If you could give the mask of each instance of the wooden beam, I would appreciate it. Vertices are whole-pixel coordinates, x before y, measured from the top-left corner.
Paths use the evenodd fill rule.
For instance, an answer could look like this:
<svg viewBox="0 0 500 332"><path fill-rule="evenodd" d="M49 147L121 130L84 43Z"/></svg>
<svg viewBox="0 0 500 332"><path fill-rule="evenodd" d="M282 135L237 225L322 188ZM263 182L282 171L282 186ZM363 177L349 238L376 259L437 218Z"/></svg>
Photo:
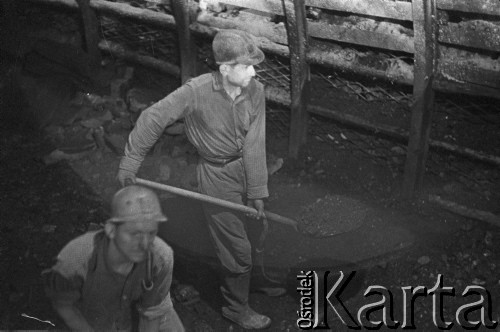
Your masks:
<svg viewBox="0 0 500 332"><path fill-rule="evenodd" d="M304 5L308 6L350 13L400 20L412 21L411 2L379 0L372 0L368 1L362 0L338 0L334 1L328 0L306 0ZM284 15L283 7L280 0L223 0L219 2L238 7L247 8L267 13L278 15Z"/></svg>
<svg viewBox="0 0 500 332"><path fill-rule="evenodd" d="M412 37L404 34L396 35L383 34L376 32L345 27L316 22L307 23L309 36L323 39L332 40L361 45L410 53L414 52ZM203 13L198 18L198 22L211 26L225 29L232 28L244 30L249 32L257 36L263 36L277 43L283 44L287 44L286 33L284 28L271 22L262 22L258 25L252 25L237 18L223 18L217 17L208 13Z"/></svg>
<svg viewBox="0 0 500 332"><path fill-rule="evenodd" d="M412 9L411 2L378 0L334 0L336 1L328 0L307 0L305 5L316 7L337 11L373 16L398 20L408 21L412 21Z"/></svg>
<svg viewBox="0 0 500 332"><path fill-rule="evenodd" d="M189 2L192 0L172 0L171 4L177 25L176 26L179 42L179 47L181 70L181 83L184 83L191 78L196 77L197 58L196 60L197 48L191 36L191 33L189 27L190 23Z"/></svg>
<svg viewBox="0 0 500 332"><path fill-rule="evenodd" d="M331 49L324 47L311 47L307 55L308 62L344 71L350 71L354 73L383 79L400 84L413 85L413 74L412 65L395 59L391 65L374 68L362 55L347 49ZM212 37L218 28L235 28L247 31L257 36L260 41L260 47L267 52L287 57L289 55L285 28L281 25L271 24L262 24L250 26L231 18L225 19L202 13L200 23L195 22L190 25L190 31ZM118 3L100 0L90 0L90 7L101 13L132 20L157 27L172 29L176 28L174 16L149 10L133 7L125 3ZM479 85L474 82L470 83L466 80L460 81L443 72L439 79L433 81L433 86L441 91L473 94L499 98L498 88L485 85ZM78 6L75 0L16 0L16 2L32 2L42 4L62 6L76 10ZM12 38L2 38L0 48L8 51L19 50L19 45L13 45ZM31 46L23 42L23 50L28 51Z"/></svg>
<svg viewBox="0 0 500 332"><path fill-rule="evenodd" d="M474 1L468 0L437 0L437 6L439 9L446 10L459 11L463 12L472 13L485 14L495 16L500 16L500 2L497 0L478 0Z"/></svg>
<svg viewBox="0 0 500 332"><path fill-rule="evenodd" d="M500 77L499 70L494 68L488 69L479 67L478 63L472 60L459 60L453 61L453 59L446 59L443 56L437 66L436 77L442 80L446 79L461 83L465 91L468 86L475 86L482 89L496 90L497 98L500 97Z"/></svg>
<svg viewBox="0 0 500 332"><path fill-rule="evenodd" d="M349 72L370 77L375 77L398 84L413 85L413 66L400 60L394 59L379 63L376 68L371 63L369 54L357 53L349 49L330 49L326 47L319 47L311 46L307 53L307 59L309 63ZM190 29L195 33L213 37L219 28L237 28L254 34L259 42L259 47L265 52L289 58L289 46L281 44L287 42L286 31L282 31L280 26L277 30L263 24L257 27L239 22L233 23L233 19L226 19L215 17L211 15L204 15L199 21L191 24ZM440 91L458 93L465 93L473 95L481 95L496 98L500 98L498 90L495 86L481 85L458 80L444 72L438 76L439 80L433 80L433 87ZM489 73L485 77L493 77L494 73ZM272 31L278 31L274 35Z"/></svg>
<svg viewBox="0 0 500 332"><path fill-rule="evenodd" d="M498 87L483 85L466 81L458 81L444 73L441 69L436 75L433 85L434 89L442 92L464 94L474 96L483 96L498 99L500 99L500 90Z"/></svg>
<svg viewBox="0 0 500 332"><path fill-rule="evenodd" d="M288 44L286 28L282 25L277 25L271 22L260 22L257 24L247 22L231 17L225 18L217 17L209 13L203 12L197 17L197 22L211 27L215 27L221 29L237 29L246 31L255 36L264 37L276 43L286 45Z"/></svg>
<svg viewBox="0 0 500 332"><path fill-rule="evenodd" d="M280 15L284 15L282 0L221 0L220 3L221 3L237 7L247 8L265 13Z"/></svg>
<svg viewBox="0 0 500 332"><path fill-rule="evenodd" d="M129 4L125 3L112 2L103 0L90 0L90 7L97 11L97 12L132 20L139 21L146 24L150 24L157 27L162 27L171 29L176 27L174 16L163 13L153 11L148 9L144 9L131 6ZM63 6L74 9L78 9L78 3L74 0L17 0L20 2L30 2Z"/></svg>
<svg viewBox="0 0 500 332"><path fill-rule="evenodd" d="M500 26L488 21L474 20L475 21L463 22L459 24L451 23L439 26L439 41L444 43L463 46L496 52L500 52Z"/></svg>
<svg viewBox="0 0 500 332"><path fill-rule="evenodd" d="M375 68L370 65L369 54L358 53L352 50L348 49L321 47L311 47L308 51L307 55L308 62L330 67L341 70L346 70L371 77L374 76L383 79L402 84L411 85L413 81L413 75L411 66L401 61L397 64L394 63L395 60L387 60L377 64L381 68ZM270 40L262 48L275 54L280 52L280 55L289 56L289 54L282 51L289 49L281 45L287 45L288 40L285 27L271 23L264 22L258 25L252 24L233 18L221 18L207 13L203 13L198 16L197 22L212 28L227 29L238 29L246 31L258 37L262 40ZM191 28L201 31L203 28L192 24Z"/></svg>
<svg viewBox="0 0 500 332"><path fill-rule="evenodd" d="M86 51L91 61L91 66L95 71L99 68L101 60L101 55L99 50L98 45L100 39L98 30L99 24L97 17L94 11L89 4L89 0L75 0L77 1L82 19L85 41Z"/></svg>
<svg viewBox="0 0 500 332"><path fill-rule="evenodd" d="M293 159L297 159L302 145L306 143L308 123L308 115L307 108L309 93L310 74L309 65L306 59L306 54L308 46L308 39L305 6L304 0L283 0L283 5L286 16L286 22L288 41L290 52L291 80L291 117L289 143L289 157Z"/></svg>
<svg viewBox="0 0 500 332"><path fill-rule="evenodd" d="M436 57L437 39L436 34L437 30L436 25L436 9L434 0L414 0L412 3L413 7L414 27L415 35L414 39L415 43L413 98L412 113L409 135L410 134L407 152L404 175L403 186L403 197L407 199L413 198L421 189L425 170L425 164L427 156L429 135L432 122L432 116L434 104L434 92L432 87L434 78L434 64Z"/></svg>
<svg viewBox="0 0 500 332"><path fill-rule="evenodd" d="M308 28L311 35L309 36L323 39L332 40L383 49L413 53L414 49L413 37L404 34L396 35L385 34L372 31L358 29L328 24L329 23L309 22Z"/></svg>

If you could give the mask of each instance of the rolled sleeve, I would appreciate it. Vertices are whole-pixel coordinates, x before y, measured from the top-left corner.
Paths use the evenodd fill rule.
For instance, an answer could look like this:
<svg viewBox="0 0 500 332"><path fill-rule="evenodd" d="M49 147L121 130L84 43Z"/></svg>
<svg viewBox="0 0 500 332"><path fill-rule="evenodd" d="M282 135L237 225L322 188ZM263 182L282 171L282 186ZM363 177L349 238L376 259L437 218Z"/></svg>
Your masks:
<svg viewBox="0 0 500 332"><path fill-rule="evenodd" d="M55 304L60 305L70 305L76 302L81 298L81 294L80 290L83 283L83 279L78 277L68 278L65 277L55 270L54 269L46 271L42 274L45 292L50 301Z"/></svg>
<svg viewBox="0 0 500 332"><path fill-rule="evenodd" d="M124 155L120 162L119 168L129 171L135 174L138 170L144 159L147 153L160 137L167 126L173 123L187 114L191 108L191 103L193 99L193 93L192 89L188 84L183 86L142 112L129 136L128 141L125 147Z"/></svg>

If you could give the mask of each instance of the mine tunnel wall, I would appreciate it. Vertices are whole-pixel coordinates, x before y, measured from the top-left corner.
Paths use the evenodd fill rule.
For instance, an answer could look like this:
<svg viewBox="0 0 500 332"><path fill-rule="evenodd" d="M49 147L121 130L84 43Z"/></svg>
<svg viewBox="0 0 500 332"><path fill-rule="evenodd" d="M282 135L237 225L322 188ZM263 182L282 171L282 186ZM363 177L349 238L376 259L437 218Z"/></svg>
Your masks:
<svg viewBox="0 0 500 332"><path fill-rule="evenodd" d="M420 19L412 10L412 2L402 1L366 0L344 1L306 0L305 4L307 13L307 31L309 38L307 62L370 77L374 77L398 84L413 85L415 68L417 38L422 38L415 29L415 23ZM473 3L463 0L435 0L436 7L430 24L434 26L434 33L436 50L434 60L434 88L443 91L474 94L500 98L500 4L492 0L483 0ZM198 2L190 1L191 31L206 36L212 36L218 28L235 28L245 30L255 35L268 53L289 56L285 18L281 1L275 0L228 0L222 1L202 0ZM90 4L98 14L101 27L106 16L136 21L151 31L156 40L161 38L154 32L161 27L166 36L177 29L170 2L134 1L117 1L92 0ZM58 42L68 42L80 48L84 36L74 36L67 40L65 36L72 32L82 33L73 27L64 28L64 22L54 22L54 26L39 29L35 34L31 33L29 39L52 39ZM178 58L159 53L149 55L156 66L160 66L177 75L178 69L162 62L176 64ZM38 2L38 6L50 6L54 8L79 9L75 0L45 0ZM132 45L115 45L108 43L100 47L130 57L125 51ZM17 2L17 6L33 6L35 2L25 0ZM3 48L14 52L12 43L3 43ZM24 50L30 47L24 42ZM133 31L129 31L133 40Z"/></svg>
<svg viewBox="0 0 500 332"><path fill-rule="evenodd" d="M433 88L442 91L500 98L500 3L492 0L482 0L478 2L441 0L425 2L436 5L427 21L416 14L412 7L423 2L372 0L335 1L305 0L308 41L306 57L308 63L343 72L383 80L391 84L410 87L428 78L423 75L416 77L419 61L432 65ZM179 54L184 42L178 33L179 27L170 3L153 1L116 1L92 0L88 3L97 16L98 26L93 28L99 35L97 47L102 51L122 59L139 63L183 79L187 59ZM95 77L86 29L82 29L82 16L77 3L87 0L47 0L39 1L23 0L3 2L5 23L12 29L2 29L2 50L18 57L28 57L34 52L58 63L67 74L91 80ZM221 28L236 28L252 33L266 53L287 58L291 57L282 2L275 0L258 1L234 0L217 1L202 0L189 2L189 30L193 33L197 60L210 68L211 54L207 41ZM473 150L431 141L435 146L498 164L499 157L477 153ZM267 98L282 104L290 104L290 91L279 89L267 94ZM400 128L367 127L372 131L408 139L408 134L400 135ZM328 116L346 121L343 115L323 112ZM434 51L430 58L421 53L430 46ZM358 125L363 121L346 119Z"/></svg>

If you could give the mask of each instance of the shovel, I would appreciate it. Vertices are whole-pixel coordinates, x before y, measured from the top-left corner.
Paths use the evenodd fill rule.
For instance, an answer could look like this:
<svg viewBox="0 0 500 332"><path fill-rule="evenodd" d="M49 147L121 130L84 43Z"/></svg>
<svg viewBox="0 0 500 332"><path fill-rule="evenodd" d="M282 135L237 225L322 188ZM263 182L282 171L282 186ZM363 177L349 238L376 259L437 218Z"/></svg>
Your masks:
<svg viewBox="0 0 500 332"><path fill-rule="evenodd" d="M177 195L216 205L247 214L257 215L257 210L253 208L243 205L217 198L210 196L187 190L163 184L139 178L136 178L136 183L153 188L171 193ZM286 225L293 227L299 233L298 222L292 219L267 211L264 212L267 219Z"/></svg>
<svg viewBox="0 0 500 332"><path fill-rule="evenodd" d="M257 210L253 208L221 199L191 191L163 184L139 178L136 178L136 184L139 184L181 196L216 205L227 208L232 210L249 214L257 215ZM265 218L262 219L263 227L262 231L255 249L256 253L256 261L258 266L260 266L262 275L265 279L276 287L279 285L279 281L268 276L264 267L264 244L269 231L268 219L279 223L293 227L295 231L300 232L297 221L265 210Z"/></svg>
<svg viewBox="0 0 500 332"><path fill-rule="evenodd" d="M299 233L304 236L315 238L320 238L331 237L339 234L339 230L332 230L324 232L310 232L301 225L295 220L273 213L269 211L265 211L266 218L262 218L263 228L256 247L256 263L260 266L263 277L272 284L279 285L279 281L268 276L264 267L264 244L269 231L268 220L270 220L289 226ZM155 182L139 178L136 178L136 183L153 188L171 193L177 195L224 207L236 211L255 215L257 214L257 210L253 208L221 199L183 189Z"/></svg>

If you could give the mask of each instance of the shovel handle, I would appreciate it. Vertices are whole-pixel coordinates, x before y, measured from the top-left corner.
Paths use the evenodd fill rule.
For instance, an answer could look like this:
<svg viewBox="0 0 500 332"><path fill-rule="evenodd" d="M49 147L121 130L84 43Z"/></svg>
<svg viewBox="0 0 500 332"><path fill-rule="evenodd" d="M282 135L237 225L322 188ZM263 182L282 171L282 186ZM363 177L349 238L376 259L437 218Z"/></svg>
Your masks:
<svg viewBox="0 0 500 332"><path fill-rule="evenodd" d="M210 196L187 190L163 184L139 178L136 178L136 184L140 184L146 186L171 193L177 195L216 205L240 212L256 215L257 211L256 209L243 205ZM294 220L265 210L266 219L270 220L294 227L297 231L297 222Z"/></svg>

